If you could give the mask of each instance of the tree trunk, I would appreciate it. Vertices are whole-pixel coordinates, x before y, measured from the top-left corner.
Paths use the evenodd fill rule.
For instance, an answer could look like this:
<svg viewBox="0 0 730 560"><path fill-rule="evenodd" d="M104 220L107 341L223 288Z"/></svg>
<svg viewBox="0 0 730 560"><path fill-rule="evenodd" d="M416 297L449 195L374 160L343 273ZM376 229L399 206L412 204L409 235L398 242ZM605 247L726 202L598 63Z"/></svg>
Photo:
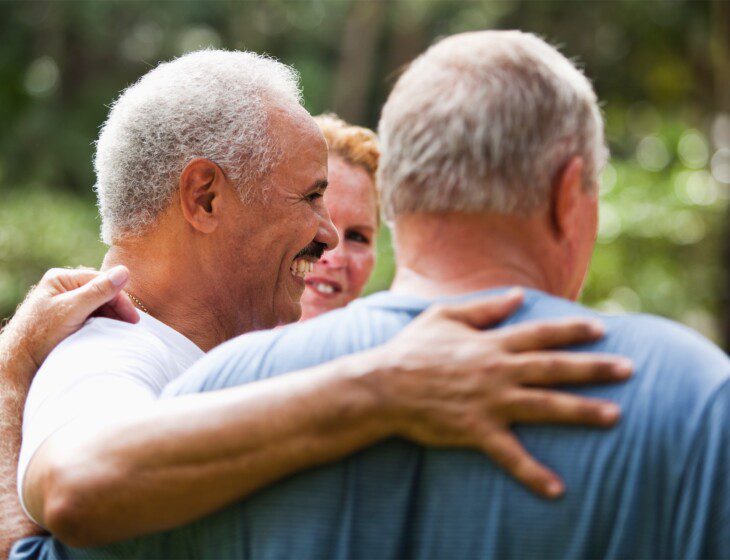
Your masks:
<svg viewBox="0 0 730 560"><path fill-rule="evenodd" d="M334 91L333 108L344 119L355 124L366 124L369 99L377 57L376 56L385 20L387 0L355 1L351 5L344 28L341 43L341 54Z"/></svg>

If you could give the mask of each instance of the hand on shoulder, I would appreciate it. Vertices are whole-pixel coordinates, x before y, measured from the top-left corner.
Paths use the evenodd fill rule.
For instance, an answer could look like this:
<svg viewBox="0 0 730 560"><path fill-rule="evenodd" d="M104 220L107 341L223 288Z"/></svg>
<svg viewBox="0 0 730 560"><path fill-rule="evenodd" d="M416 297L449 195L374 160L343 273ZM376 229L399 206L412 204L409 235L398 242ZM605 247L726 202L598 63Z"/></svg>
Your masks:
<svg viewBox="0 0 730 560"><path fill-rule="evenodd" d="M36 370L56 345L79 329L90 316L102 316L136 324L139 319L137 311L122 291L129 277L129 273L125 266L118 266L104 272L88 269L50 269L30 292L2 333L1 342L3 352L12 354L12 358L28 360Z"/></svg>
<svg viewBox="0 0 730 560"><path fill-rule="evenodd" d="M552 423L610 427L619 419L620 411L614 403L553 390L554 386L588 384L625 381L632 373L632 363L621 356L560 351L554 348L596 341L604 335L603 326L594 319L576 318L527 322L489 330L483 330L505 319L523 305L523 292L514 290L504 294L453 305L434 305L388 343L375 351L386 366L377 375L374 384L394 423L396 434L428 446L449 447L468 447L481 450L508 473L540 495L554 499L565 491L560 478L530 455L510 429L514 423Z"/></svg>

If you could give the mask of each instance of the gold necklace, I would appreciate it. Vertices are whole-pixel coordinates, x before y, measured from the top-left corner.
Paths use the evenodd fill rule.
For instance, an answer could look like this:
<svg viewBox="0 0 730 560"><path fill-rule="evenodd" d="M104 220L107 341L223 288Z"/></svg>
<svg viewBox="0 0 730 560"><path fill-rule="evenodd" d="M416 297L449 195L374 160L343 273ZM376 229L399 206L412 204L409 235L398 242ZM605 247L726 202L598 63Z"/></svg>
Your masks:
<svg viewBox="0 0 730 560"><path fill-rule="evenodd" d="M129 292L127 290L127 294L130 299L139 309L145 313L149 313L147 309L142 303L139 299Z"/></svg>

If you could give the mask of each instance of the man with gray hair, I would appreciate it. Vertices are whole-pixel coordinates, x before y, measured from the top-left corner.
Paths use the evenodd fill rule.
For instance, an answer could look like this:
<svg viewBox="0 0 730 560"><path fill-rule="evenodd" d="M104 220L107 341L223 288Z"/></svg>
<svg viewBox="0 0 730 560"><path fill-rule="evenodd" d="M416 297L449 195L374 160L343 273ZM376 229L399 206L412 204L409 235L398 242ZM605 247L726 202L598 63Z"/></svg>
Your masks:
<svg viewBox="0 0 730 560"><path fill-rule="evenodd" d="M527 304L506 323L579 315L607 323L607 337L572 354L593 350L630 357L635 363L635 377L624 385L574 390L560 398L589 395L615 399L623 408L622 424L607 434L588 429L522 426L518 433L529 448L565 476L568 492L558 501L542 501L509 478L482 454L426 448L401 440L390 440L333 465L302 473L206 519L180 529L90 552L50 547L50 556L103 557L402 558L592 558L597 557L706 558L727 556L730 546L730 361L720 350L687 328L650 316L603 317L574 303L583 282L596 236L598 175L606 157L602 125L594 94L586 78L553 48L531 34L491 31L453 36L430 48L401 76L384 109L379 128L384 146L380 177L386 212L394 225L398 273L392 289L308 322L234 339L211 353L165 391L168 395L217 390L277 376L386 342L434 303L504 292L508 285L527 289ZM545 395L516 392L514 402L540 403ZM425 341L432 346L451 344L444 332Z"/></svg>
<svg viewBox="0 0 730 560"><path fill-rule="evenodd" d="M478 329L504 318L521 304L521 295L510 294L432 314L383 347L266 382L215 393L159 400L162 389L216 345L243 333L298 320L305 273L322 252L335 246L338 239L322 199L327 183L327 147L317 125L301 105L295 72L274 60L251 53L202 50L156 67L120 95L100 133L95 162L103 238L110 246L103 267L125 266L129 269L128 294L141 313L136 326L96 317L58 346L43 363L26 402L17 486L27 514L69 544L88 546L175 527L215 511L291 473L340 458L396 434L421 443L475 448L489 455L534 492L554 499L564 491L559 479L522 449L509 428L512 420L568 422L610 427L619 414L615 404L549 393L534 386L626 379L629 369L621 360L529 351L596 340L602 333L595 320L580 319L487 332ZM448 346L427 343L436 336L448 338ZM49 538L33 542L56 549Z"/></svg>

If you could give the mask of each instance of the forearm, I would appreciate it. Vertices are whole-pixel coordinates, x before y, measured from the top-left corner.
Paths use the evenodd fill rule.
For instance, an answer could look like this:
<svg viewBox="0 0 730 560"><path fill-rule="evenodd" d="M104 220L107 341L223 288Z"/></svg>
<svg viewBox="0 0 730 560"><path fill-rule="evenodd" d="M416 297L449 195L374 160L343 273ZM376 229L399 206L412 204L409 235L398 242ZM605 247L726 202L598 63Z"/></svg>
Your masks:
<svg viewBox="0 0 730 560"><path fill-rule="evenodd" d="M11 546L17 539L42 532L41 528L29 520L22 510L18 499L16 481L18 456L20 447L23 409L31 381L36 370L36 364L28 357L11 330L0 334L0 558L7 558Z"/></svg>
<svg viewBox="0 0 730 560"><path fill-rule="evenodd" d="M174 527L199 518L292 473L343 457L388 436L392 432L386 409L370 386L367 356L346 358L315 368L232 389L159 401L143 416L100 434L71 448L64 442L57 449L66 459L40 482L46 501L40 508L50 529L73 545L99 544Z"/></svg>

